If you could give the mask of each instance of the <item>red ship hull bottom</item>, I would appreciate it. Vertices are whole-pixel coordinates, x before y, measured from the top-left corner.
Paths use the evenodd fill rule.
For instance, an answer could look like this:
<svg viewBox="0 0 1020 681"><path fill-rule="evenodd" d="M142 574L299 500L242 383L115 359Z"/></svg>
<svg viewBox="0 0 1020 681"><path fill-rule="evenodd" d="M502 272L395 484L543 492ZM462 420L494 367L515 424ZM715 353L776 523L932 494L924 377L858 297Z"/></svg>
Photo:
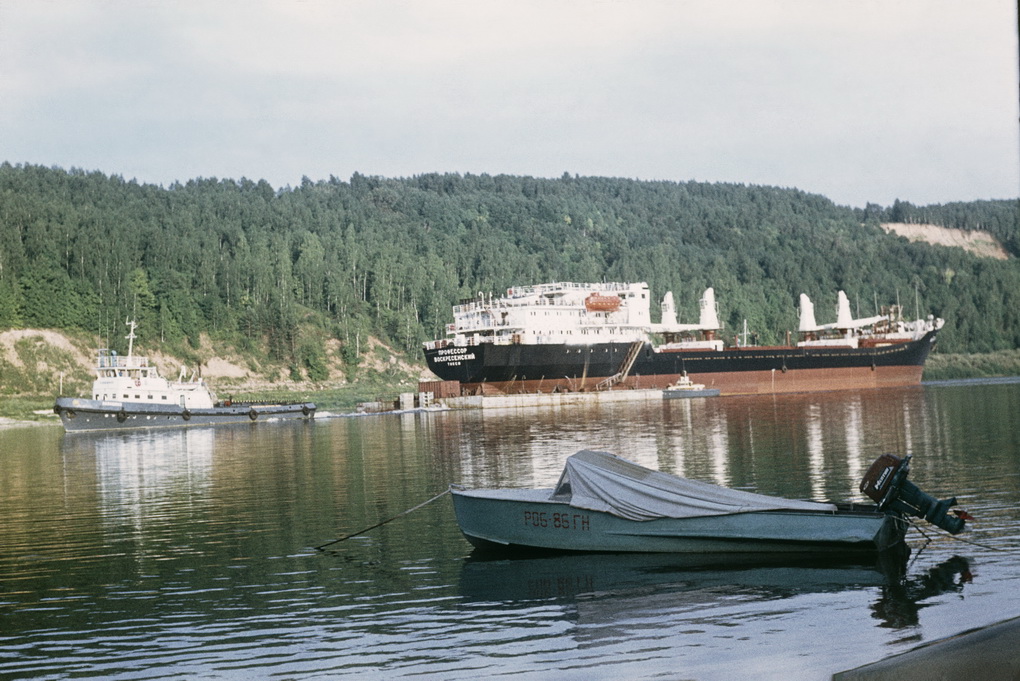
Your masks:
<svg viewBox="0 0 1020 681"><path fill-rule="evenodd" d="M901 387L920 384L923 366L879 366L875 367L809 369L702 373L690 373L689 378L695 383L704 384L706 388L720 389L721 395L736 395L811 392ZM604 378L523 380L504 382L460 383L461 395L494 395L532 393L577 392L596 392ZM679 380L680 374L661 374L652 376L633 375L608 390L663 389Z"/></svg>

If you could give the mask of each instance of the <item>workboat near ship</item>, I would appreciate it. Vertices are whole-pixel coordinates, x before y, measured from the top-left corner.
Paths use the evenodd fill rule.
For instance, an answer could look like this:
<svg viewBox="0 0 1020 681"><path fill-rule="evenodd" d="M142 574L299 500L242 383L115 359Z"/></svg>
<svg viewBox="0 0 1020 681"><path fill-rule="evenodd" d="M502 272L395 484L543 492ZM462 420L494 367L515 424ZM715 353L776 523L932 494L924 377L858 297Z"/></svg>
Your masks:
<svg viewBox="0 0 1020 681"><path fill-rule="evenodd" d="M663 392L664 399L687 399L703 397L714 397L720 394L720 390L706 388L704 384L700 384L694 383L685 372L677 382L667 387Z"/></svg>
<svg viewBox="0 0 1020 681"><path fill-rule="evenodd" d="M661 301L661 322L653 323L649 312L650 294L647 283L552 283L509 289L504 297L480 296L454 307L446 338L425 343L424 352L429 369L444 381L436 386L437 397L625 389L663 390L687 375L690 380L727 395L892 387L917 384L944 320L933 318L905 322L901 305L888 306L873 318L853 319L846 295L840 290L836 323L817 324L809 297L801 295L799 340L771 346L723 341L713 288L706 289L700 303L699 323L679 324L671 291Z"/></svg>
<svg viewBox="0 0 1020 681"><path fill-rule="evenodd" d="M556 487L543 489L451 489L457 521L466 539L478 549L516 552L531 551L710 554L876 554L903 545L908 516L918 516L954 535L964 530L969 515L961 511L949 512L957 499L935 500L907 480L910 457L901 458L888 454L879 457L864 476L859 489L876 504L834 503L794 500L725 488L648 469L606 452L583 450L569 457Z"/></svg>
<svg viewBox="0 0 1020 681"><path fill-rule="evenodd" d="M156 366L146 357L133 355L136 323L131 320L129 327L127 356L119 356L115 351L99 349L91 398L58 397L54 409L67 431L84 431L162 427L183 427L252 422L270 419L314 419L316 405L312 403L269 404L265 403L218 401L203 379L194 375L186 380L183 366L178 380L172 381L160 376Z"/></svg>

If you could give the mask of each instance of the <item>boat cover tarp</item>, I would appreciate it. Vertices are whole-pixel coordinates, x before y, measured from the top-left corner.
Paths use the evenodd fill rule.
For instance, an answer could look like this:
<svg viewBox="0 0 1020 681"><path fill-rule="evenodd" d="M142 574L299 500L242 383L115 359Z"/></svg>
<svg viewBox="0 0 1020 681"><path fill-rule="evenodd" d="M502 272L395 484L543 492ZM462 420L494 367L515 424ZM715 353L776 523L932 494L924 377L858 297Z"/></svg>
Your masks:
<svg viewBox="0 0 1020 681"><path fill-rule="evenodd" d="M605 512L624 518L641 521L663 518L684 518L722 515L770 510L798 510L836 512L835 504L792 500L725 488L648 469L606 452L583 450L568 458L552 498L582 509Z"/></svg>

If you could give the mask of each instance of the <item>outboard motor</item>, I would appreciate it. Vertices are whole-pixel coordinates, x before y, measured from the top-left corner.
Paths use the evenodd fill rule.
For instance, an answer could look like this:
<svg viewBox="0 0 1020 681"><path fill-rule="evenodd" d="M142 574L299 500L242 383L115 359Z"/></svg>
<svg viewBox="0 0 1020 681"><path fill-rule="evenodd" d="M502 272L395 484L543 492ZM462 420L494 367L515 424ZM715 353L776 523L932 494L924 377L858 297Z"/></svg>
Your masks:
<svg viewBox="0 0 1020 681"><path fill-rule="evenodd" d="M910 456L900 458L891 454L884 454L875 461L865 475L860 485L860 491L876 502L880 511L891 511L920 517L952 534L957 534L965 528L966 513L956 512L952 515L948 515L950 507L956 505L957 501L955 497L943 500L938 500L922 491L912 483L907 481Z"/></svg>

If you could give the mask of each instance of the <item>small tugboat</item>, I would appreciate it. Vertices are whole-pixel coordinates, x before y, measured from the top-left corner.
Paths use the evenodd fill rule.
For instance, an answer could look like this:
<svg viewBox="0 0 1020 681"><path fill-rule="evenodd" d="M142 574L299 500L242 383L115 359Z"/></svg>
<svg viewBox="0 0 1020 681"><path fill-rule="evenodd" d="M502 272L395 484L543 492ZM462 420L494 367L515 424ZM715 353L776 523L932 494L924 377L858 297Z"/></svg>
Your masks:
<svg viewBox="0 0 1020 681"><path fill-rule="evenodd" d="M569 457L556 487L549 489L451 489L457 521L466 539L478 549L523 552L534 551L577 552L712 554L778 554L851 555L877 554L903 546L908 516L918 516L953 534L961 532L970 516L961 511L949 512L957 499L936 500L908 481L909 459L886 454L876 460L864 477L859 489L877 504L835 503L794 500L736 490L651 470L606 452L583 450Z"/></svg>
<svg viewBox="0 0 1020 681"><path fill-rule="evenodd" d="M128 354L122 357L110 349L99 349L91 398L58 397L54 407L67 431L82 431L166 427L184 427L249 422L271 419L313 419L316 409L314 402L275 404L246 402L218 401L203 379L194 375L186 379L184 366L177 380L172 381L159 375L157 367L146 357L133 355L136 323L129 320Z"/></svg>
<svg viewBox="0 0 1020 681"><path fill-rule="evenodd" d="M688 398L711 397L719 396L721 391L719 389L707 388L704 384L694 383L688 376L685 371L678 380L678 381L664 389L663 394L663 399L683 399Z"/></svg>

